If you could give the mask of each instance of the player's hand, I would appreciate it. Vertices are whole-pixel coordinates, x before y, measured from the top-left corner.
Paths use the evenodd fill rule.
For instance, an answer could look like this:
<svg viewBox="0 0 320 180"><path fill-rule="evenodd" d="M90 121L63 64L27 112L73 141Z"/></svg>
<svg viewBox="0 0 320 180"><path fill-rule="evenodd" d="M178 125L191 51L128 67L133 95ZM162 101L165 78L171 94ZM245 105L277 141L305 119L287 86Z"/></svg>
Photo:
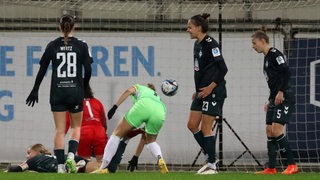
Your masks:
<svg viewBox="0 0 320 180"><path fill-rule="evenodd" d="M26 103L27 105L33 107L36 101L37 104L38 102L38 90L34 89L33 89L28 97L27 96Z"/></svg>
<svg viewBox="0 0 320 180"><path fill-rule="evenodd" d="M136 156L134 155L130 161L127 162L129 163L127 169L128 171L129 169L131 173L132 172L136 169L138 169L138 165L137 167L138 163L138 156Z"/></svg>
<svg viewBox="0 0 320 180"><path fill-rule="evenodd" d="M283 103L284 99L284 96L282 91L279 91L276 96L275 98L275 102L274 102L276 106L277 106Z"/></svg>
<svg viewBox="0 0 320 180"><path fill-rule="evenodd" d="M109 120L112 118L116 111L118 107L117 105L113 105L113 106L108 112L107 116Z"/></svg>
<svg viewBox="0 0 320 180"><path fill-rule="evenodd" d="M267 101L264 106L264 111L267 112L269 103L269 101Z"/></svg>

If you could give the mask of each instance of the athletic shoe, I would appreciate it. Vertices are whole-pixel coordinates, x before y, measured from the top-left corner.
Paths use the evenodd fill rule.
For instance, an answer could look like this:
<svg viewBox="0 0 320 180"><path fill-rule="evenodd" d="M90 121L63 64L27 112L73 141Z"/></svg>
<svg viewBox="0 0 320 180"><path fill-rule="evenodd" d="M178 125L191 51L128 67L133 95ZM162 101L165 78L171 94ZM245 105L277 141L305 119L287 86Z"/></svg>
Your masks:
<svg viewBox="0 0 320 180"><path fill-rule="evenodd" d="M57 173L62 173L60 174L66 173L66 169L64 164L58 164Z"/></svg>
<svg viewBox="0 0 320 180"><path fill-rule="evenodd" d="M199 174L204 175L216 174L219 172L215 169L210 169L210 168L206 170Z"/></svg>
<svg viewBox="0 0 320 180"><path fill-rule="evenodd" d="M82 167L86 165L86 161L85 160L81 160L76 163L76 167Z"/></svg>
<svg viewBox="0 0 320 180"><path fill-rule="evenodd" d="M158 161L158 165L159 169L162 174L165 174L169 172L165 162L163 158L160 158Z"/></svg>
<svg viewBox="0 0 320 180"><path fill-rule="evenodd" d="M296 164L292 164L294 165L288 165L286 169L281 173L287 175L298 173L298 168Z"/></svg>
<svg viewBox="0 0 320 180"><path fill-rule="evenodd" d="M108 174L109 172L108 168L102 169L100 169L100 168L90 173L97 174Z"/></svg>
<svg viewBox="0 0 320 180"><path fill-rule="evenodd" d="M66 160L66 165L68 169L68 173L76 173L77 172L76 163L74 160L75 159L69 158Z"/></svg>
<svg viewBox="0 0 320 180"><path fill-rule="evenodd" d="M277 174L276 168L268 168L264 169L265 170L258 172L253 173L255 174Z"/></svg>
<svg viewBox="0 0 320 180"><path fill-rule="evenodd" d="M205 171L208 170L208 166L207 163L201 167L197 172L197 174L200 174Z"/></svg>
<svg viewBox="0 0 320 180"><path fill-rule="evenodd" d="M216 168L216 167L215 163L208 163L206 164L201 168L197 171L197 174L217 174L218 172Z"/></svg>

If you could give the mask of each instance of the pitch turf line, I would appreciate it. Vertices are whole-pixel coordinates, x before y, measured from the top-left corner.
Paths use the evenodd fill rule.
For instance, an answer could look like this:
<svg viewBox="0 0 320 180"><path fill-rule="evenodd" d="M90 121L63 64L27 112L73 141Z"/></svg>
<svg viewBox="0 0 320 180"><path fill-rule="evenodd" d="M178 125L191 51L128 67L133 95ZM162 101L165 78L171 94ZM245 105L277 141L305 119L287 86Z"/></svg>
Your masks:
<svg viewBox="0 0 320 180"><path fill-rule="evenodd" d="M0 172L0 180L38 180L36 179L45 180L57 180L55 179L64 180L100 180L104 179L113 180L212 180L213 178L219 180L271 180L269 179L276 180L320 180L320 173L301 173L293 175L283 175L279 174L275 175L255 175L251 173L247 173L231 172L224 172L214 175L197 175L193 173L187 172L172 172L168 174L161 174L157 172L136 172L132 173L126 172L121 172L114 174L67 174L45 173L33 173L29 172L19 173L6 173Z"/></svg>

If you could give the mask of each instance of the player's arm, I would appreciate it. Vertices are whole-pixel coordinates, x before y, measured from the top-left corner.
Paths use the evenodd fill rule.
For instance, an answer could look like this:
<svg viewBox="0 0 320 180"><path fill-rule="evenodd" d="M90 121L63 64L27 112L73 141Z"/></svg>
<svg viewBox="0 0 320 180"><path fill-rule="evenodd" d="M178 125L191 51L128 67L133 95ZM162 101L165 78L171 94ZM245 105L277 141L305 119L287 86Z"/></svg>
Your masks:
<svg viewBox="0 0 320 180"><path fill-rule="evenodd" d="M118 105L119 107L121 103L127 99L127 97L129 97L131 95L135 94L137 88L134 84L134 86L132 86L125 90L121 95L117 101L109 111L107 115L109 120L111 119L115 112L118 107Z"/></svg>
<svg viewBox="0 0 320 180"><path fill-rule="evenodd" d="M88 85L91 78L92 70L91 64L93 63L93 62L89 49L86 43L83 45L85 45L85 49L84 60L83 67L84 65L84 78L83 80L84 84L84 88L85 90Z"/></svg>
<svg viewBox="0 0 320 180"><path fill-rule="evenodd" d="M49 45L48 45L42 57L41 56L40 64L40 68L37 74L35 82L33 88L31 92L27 98L26 103L29 106L34 106L35 102L38 102L38 93L40 85L46 73L48 67L50 63L50 50Z"/></svg>
<svg viewBox="0 0 320 180"><path fill-rule="evenodd" d="M27 163L25 162L24 162L19 165L13 165L9 166L7 172L22 172L28 169L29 167Z"/></svg>
<svg viewBox="0 0 320 180"><path fill-rule="evenodd" d="M276 59L277 62L280 67L281 72L280 82L278 88L278 92L275 99L275 105L277 105L282 104L282 103L284 99L284 92L288 87L289 82L291 73L290 74L290 70L288 66L285 62L284 58L281 53L281 55L277 56Z"/></svg>

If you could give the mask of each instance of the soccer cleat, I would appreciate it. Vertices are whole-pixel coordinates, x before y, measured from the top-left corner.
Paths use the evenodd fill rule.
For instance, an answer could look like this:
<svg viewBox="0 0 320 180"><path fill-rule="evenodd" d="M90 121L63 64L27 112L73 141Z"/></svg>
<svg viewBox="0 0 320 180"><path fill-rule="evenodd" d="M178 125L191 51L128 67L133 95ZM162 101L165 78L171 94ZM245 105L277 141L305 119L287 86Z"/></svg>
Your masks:
<svg viewBox="0 0 320 180"><path fill-rule="evenodd" d="M98 169L94 171L90 173L94 174L108 174L109 172L108 168L102 169L98 168L100 169Z"/></svg>
<svg viewBox="0 0 320 180"><path fill-rule="evenodd" d="M74 160L75 159L69 158L66 160L66 164L68 171L68 173L76 173L77 172L76 163Z"/></svg>
<svg viewBox="0 0 320 180"><path fill-rule="evenodd" d="M160 158L158 161L158 165L159 169L162 174L165 174L169 172L165 162L163 158Z"/></svg>
<svg viewBox="0 0 320 180"><path fill-rule="evenodd" d="M81 160L76 163L76 167L82 167L86 165L86 161L85 160Z"/></svg>
<svg viewBox="0 0 320 180"><path fill-rule="evenodd" d="M66 173L66 169L64 164L58 164L57 171L57 173L61 174Z"/></svg>
<svg viewBox="0 0 320 180"><path fill-rule="evenodd" d="M205 165L200 168L197 172L197 174L200 174L208 169L208 167L207 162Z"/></svg>
<svg viewBox="0 0 320 180"><path fill-rule="evenodd" d="M205 175L216 174L219 172L215 169L210 169L210 168L198 174Z"/></svg>
<svg viewBox="0 0 320 180"><path fill-rule="evenodd" d="M277 174L276 168L267 168L262 171L256 172L253 174Z"/></svg>
<svg viewBox="0 0 320 180"><path fill-rule="evenodd" d="M298 173L298 168L296 164L291 164L293 165L288 165L286 169L281 173L287 175Z"/></svg>
<svg viewBox="0 0 320 180"><path fill-rule="evenodd" d="M217 174L218 172L216 168L216 163L206 163L205 165L198 170L196 174L204 174L202 175L211 174Z"/></svg>

